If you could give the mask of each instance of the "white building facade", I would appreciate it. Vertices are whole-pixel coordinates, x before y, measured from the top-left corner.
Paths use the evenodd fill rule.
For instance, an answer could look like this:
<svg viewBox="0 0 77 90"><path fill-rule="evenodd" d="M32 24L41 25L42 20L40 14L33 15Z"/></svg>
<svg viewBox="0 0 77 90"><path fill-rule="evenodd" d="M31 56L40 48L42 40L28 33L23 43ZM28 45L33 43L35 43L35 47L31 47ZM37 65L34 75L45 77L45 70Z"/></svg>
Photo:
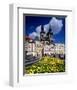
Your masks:
<svg viewBox="0 0 77 90"><path fill-rule="evenodd" d="M60 43L56 43L55 45L51 44L52 45L45 45L44 48L44 54L49 54L47 55L56 54L63 54L64 56L65 52L65 45Z"/></svg>
<svg viewBox="0 0 77 90"><path fill-rule="evenodd" d="M43 53L47 55L57 54L61 54L64 55L65 53L65 45L61 43L55 43L55 45L51 44L50 45L44 44L44 45L39 41L35 41L35 43L31 43L27 42L25 45L25 51L27 51L27 55L32 54L34 56L40 56L41 58L42 54L42 50L43 48Z"/></svg>

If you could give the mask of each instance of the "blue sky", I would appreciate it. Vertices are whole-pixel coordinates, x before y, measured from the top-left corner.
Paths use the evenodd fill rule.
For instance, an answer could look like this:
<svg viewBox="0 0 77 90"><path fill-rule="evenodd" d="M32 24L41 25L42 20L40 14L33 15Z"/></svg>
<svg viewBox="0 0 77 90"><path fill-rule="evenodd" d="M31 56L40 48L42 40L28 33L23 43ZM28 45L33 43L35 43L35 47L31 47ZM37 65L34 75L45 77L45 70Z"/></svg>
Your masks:
<svg viewBox="0 0 77 90"><path fill-rule="evenodd" d="M59 43L65 43L65 16L38 16L40 15L36 16L26 16L26 14L24 18L25 20L25 24L24 28L25 32L25 35L35 37L37 34L39 38L40 26L40 25L44 25L45 27L45 28L46 33L48 29L48 25L51 25L52 30L54 34L53 38L54 40L54 42Z"/></svg>

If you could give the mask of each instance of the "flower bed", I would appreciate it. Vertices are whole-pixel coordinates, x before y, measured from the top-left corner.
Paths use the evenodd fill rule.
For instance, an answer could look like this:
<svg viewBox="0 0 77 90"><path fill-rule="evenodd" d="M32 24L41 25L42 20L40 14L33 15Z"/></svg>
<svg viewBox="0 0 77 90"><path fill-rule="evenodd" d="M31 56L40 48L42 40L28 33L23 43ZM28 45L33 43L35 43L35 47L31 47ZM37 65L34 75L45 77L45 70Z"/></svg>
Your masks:
<svg viewBox="0 0 77 90"><path fill-rule="evenodd" d="M45 57L44 57L41 59L36 63L30 66L26 67L25 68L25 73L27 74L31 74L44 73L52 73L61 72L65 72L65 61L58 58L52 58L47 56Z"/></svg>

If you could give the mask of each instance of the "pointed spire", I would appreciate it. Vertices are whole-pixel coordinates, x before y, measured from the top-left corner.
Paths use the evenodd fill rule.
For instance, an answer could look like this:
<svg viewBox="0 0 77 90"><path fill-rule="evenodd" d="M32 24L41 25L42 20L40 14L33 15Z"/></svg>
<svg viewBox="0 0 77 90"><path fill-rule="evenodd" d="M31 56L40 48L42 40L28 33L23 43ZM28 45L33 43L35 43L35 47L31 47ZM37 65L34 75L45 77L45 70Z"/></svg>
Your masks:
<svg viewBox="0 0 77 90"><path fill-rule="evenodd" d="M43 41L45 40L45 34L43 25L41 25L41 29L40 36L40 40Z"/></svg>
<svg viewBox="0 0 77 90"><path fill-rule="evenodd" d="M49 26L49 31L50 35L54 35L53 34L50 24Z"/></svg>
<svg viewBox="0 0 77 90"><path fill-rule="evenodd" d="M41 32L45 33L44 32L44 27L45 26L41 25Z"/></svg>

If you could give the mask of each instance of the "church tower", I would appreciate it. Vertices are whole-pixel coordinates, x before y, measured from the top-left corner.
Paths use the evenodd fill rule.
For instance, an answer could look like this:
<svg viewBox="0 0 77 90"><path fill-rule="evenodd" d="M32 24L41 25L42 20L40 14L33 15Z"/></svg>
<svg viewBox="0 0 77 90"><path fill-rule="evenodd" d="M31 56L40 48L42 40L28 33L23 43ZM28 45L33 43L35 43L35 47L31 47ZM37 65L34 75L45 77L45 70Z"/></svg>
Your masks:
<svg viewBox="0 0 77 90"><path fill-rule="evenodd" d="M43 25L41 25L41 29L40 36L40 41L45 41L45 34Z"/></svg>
<svg viewBox="0 0 77 90"><path fill-rule="evenodd" d="M49 26L49 30L46 36L46 40L50 43L49 44L53 42L53 33L51 28Z"/></svg>

